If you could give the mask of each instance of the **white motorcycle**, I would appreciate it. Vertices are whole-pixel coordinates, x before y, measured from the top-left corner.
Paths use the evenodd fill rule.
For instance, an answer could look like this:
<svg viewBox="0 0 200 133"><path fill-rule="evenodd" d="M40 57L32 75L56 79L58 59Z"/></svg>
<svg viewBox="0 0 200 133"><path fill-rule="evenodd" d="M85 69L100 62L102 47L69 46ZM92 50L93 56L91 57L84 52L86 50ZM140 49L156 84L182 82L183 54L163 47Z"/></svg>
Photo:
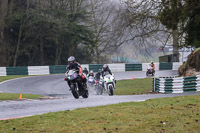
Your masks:
<svg viewBox="0 0 200 133"><path fill-rule="evenodd" d="M105 75L104 78L104 88L107 92L109 95L110 96L112 96L114 93L115 86L116 82L114 77L114 73L113 75L107 74L109 75Z"/></svg>

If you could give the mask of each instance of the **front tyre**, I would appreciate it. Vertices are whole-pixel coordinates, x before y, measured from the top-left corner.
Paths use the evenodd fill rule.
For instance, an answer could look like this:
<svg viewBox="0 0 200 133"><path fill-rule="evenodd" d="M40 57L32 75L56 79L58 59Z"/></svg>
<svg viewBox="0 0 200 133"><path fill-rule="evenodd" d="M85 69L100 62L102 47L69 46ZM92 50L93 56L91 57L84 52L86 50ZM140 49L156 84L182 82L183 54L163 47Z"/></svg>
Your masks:
<svg viewBox="0 0 200 133"><path fill-rule="evenodd" d="M103 87L101 85L97 85L96 92L97 95L102 95L103 91Z"/></svg>
<svg viewBox="0 0 200 133"><path fill-rule="evenodd" d="M79 99L79 94L77 88L76 89L75 85L71 85L70 87L73 95L75 99Z"/></svg>
<svg viewBox="0 0 200 133"><path fill-rule="evenodd" d="M102 95L103 91L103 87L101 85L100 87L99 90L100 88L99 94Z"/></svg>
<svg viewBox="0 0 200 133"><path fill-rule="evenodd" d="M113 92L114 94L113 90L114 90L113 86L109 86L109 96L113 96Z"/></svg>
<svg viewBox="0 0 200 133"><path fill-rule="evenodd" d="M148 76L148 70L146 73L146 76Z"/></svg>

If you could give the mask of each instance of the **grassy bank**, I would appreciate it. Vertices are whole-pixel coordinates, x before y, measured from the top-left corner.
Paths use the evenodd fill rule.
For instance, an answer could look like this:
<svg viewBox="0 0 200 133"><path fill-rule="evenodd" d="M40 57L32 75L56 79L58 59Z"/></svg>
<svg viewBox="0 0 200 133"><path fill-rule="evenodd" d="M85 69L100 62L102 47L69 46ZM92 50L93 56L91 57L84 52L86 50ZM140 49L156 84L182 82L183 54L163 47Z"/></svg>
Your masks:
<svg viewBox="0 0 200 133"><path fill-rule="evenodd" d="M0 101L5 100L15 100L19 98L20 96L20 94L10 93L0 93ZM22 94L22 98L26 99L24 98L29 99L37 99L42 97L44 97L40 95L28 94Z"/></svg>
<svg viewBox="0 0 200 133"><path fill-rule="evenodd" d="M0 82L1 82L12 79L19 78L26 77L28 76L22 75L17 75L15 76L0 76Z"/></svg>
<svg viewBox="0 0 200 133"><path fill-rule="evenodd" d="M3 100L14 100L19 98L20 96L20 94L8 93L0 93L0 101ZM21 76L1 76L0 78L0 82L1 82L12 79L26 77L28 76L24 76L20 75ZM21 95L24 96L22 98L32 99L36 99L42 97L41 95L26 94Z"/></svg>
<svg viewBox="0 0 200 133"><path fill-rule="evenodd" d="M152 78L143 78L145 79L141 79L125 80L117 81L116 88L114 92L115 95L126 95L141 94L148 93L152 91Z"/></svg>
<svg viewBox="0 0 200 133"><path fill-rule="evenodd" d="M189 96L170 98L166 98L149 100L144 102L137 102L123 103L119 104L100 107L95 107L82 109L78 109L71 111L67 111L52 113L19 119L11 120L0 121L0 133L15 132L19 132L21 133L26 132L30 132L34 133L43 132L49 133L50 132L68 132L72 133L74 132L89 133L87 132L96 133L100 133L104 132L108 133L115 132L125 133L140 132L179 132L183 133L190 132L199 132L200 126L200 95L195 96Z"/></svg>

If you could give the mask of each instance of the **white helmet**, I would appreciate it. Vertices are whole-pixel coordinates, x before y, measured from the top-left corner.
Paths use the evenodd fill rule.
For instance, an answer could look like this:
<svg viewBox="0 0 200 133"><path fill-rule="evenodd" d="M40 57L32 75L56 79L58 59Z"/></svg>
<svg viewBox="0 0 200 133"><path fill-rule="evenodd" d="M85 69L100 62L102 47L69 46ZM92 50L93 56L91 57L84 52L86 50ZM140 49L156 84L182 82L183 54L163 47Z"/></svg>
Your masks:
<svg viewBox="0 0 200 133"><path fill-rule="evenodd" d="M93 73L93 70L91 70L90 73Z"/></svg>
<svg viewBox="0 0 200 133"><path fill-rule="evenodd" d="M75 62L75 57L74 56L70 56L68 59L68 62Z"/></svg>

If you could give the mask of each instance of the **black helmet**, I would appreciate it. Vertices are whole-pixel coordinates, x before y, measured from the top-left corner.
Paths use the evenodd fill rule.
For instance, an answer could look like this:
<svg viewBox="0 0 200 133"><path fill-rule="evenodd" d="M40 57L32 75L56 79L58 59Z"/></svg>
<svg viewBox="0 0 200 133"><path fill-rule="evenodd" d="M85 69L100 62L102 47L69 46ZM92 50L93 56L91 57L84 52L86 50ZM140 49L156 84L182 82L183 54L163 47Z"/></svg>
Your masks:
<svg viewBox="0 0 200 133"><path fill-rule="evenodd" d="M100 74L102 70L100 69L98 71Z"/></svg>
<svg viewBox="0 0 200 133"><path fill-rule="evenodd" d="M75 57L74 56L70 56L68 59L69 64L70 63L74 63L75 61Z"/></svg>
<svg viewBox="0 0 200 133"><path fill-rule="evenodd" d="M84 69L85 70L87 70L86 66Z"/></svg>

